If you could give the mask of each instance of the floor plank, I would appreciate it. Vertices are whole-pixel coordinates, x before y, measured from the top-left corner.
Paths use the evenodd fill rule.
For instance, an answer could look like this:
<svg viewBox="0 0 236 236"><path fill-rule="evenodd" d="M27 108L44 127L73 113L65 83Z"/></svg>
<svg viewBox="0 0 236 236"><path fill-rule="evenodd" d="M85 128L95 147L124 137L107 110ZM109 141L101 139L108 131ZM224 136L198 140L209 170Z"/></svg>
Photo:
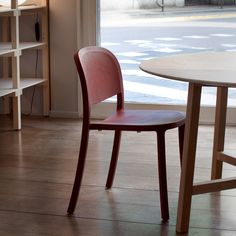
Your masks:
<svg viewBox="0 0 236 236"><path fill-rule="evenodd" d="M176 235L175 230L178 196L180 169L176 130L169 131L166 136L168 182L170 213L170 221L164 224L160 217L159 188L158 181L156 149L156 134L146 132L142 133L123 132L119 161L113 188L109 191L104 188L110 159L113 136L113 132L101 132L95 131L91 132L84 178L78 205L73 217L67 217L66 212L75 172L80 142L81 122L77 120L48 118L34 118L22 117L22 131L11 131L10 119L6 117L0 117L1 126L0 135L0 235L93 235ZM216 193L193 196L189 235L236 235L236 189ZM200 126L199 133L195 181L209 180L210 175L213 126ZM236 127L227 127L226 148L231 151L236 151ZM229 165L224 165L224 177L236 176L236 169Z"/></svg>

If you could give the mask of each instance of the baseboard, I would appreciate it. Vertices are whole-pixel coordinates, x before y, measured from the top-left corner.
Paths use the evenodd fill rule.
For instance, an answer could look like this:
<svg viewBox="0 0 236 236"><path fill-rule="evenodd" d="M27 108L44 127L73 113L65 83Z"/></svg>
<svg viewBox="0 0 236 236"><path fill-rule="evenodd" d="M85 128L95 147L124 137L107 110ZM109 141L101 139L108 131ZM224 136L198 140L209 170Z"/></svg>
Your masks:
<svg viewBox="0 0 236 236"><path fill-rule="evenodd" d="M125 107L131 109L142 109L159 110L157 109L164 110L175 110L186 111L186 107L185 105L155 104L141 104L127 103L126 102ZM95 105L92 110L91 114L91 118L94 119L102 119L106 117L114 111L115 111L116 107L114 103L110 102L105 102L98 105ZM199 123L201 124L210 125L214 124L215 120L215 108L214 106L210 107L202 106L201 108L200 115L200 119ZM49 114L50 117L67 118L81 118L81 116L79 112L62 111L55 111L51 110ZM229 107L227 110L227 125L236 125L236 107Z"/></svg>
<svg viewBox="0 0 236 236"><path fill-rule="evenodd" d="M126 102L125 107L131 109L145 109L156 110L160 109L169 110L175 110L186 111L186 105L164 104L141 104L127 103ZM116 108L114 104L110 102L106 102L95 106L92 111L91 117L100 119L105 117L111 113L111 110L115 110L115 108ZM199 123L202 124L206 125L210 125L214 124L215 120L215 107L213 106L202 106L200 112L200 118ZM227 125L236 125L236 107L229 107L227 110Z"/></svg>
<svg viewBox="0 0 236 236"><path fill-rule="evenodd" d="M80 118L79 114L78 112L62 111L58 111L52 110L49 112L49 116L51 117L60 118Z"/></svg>

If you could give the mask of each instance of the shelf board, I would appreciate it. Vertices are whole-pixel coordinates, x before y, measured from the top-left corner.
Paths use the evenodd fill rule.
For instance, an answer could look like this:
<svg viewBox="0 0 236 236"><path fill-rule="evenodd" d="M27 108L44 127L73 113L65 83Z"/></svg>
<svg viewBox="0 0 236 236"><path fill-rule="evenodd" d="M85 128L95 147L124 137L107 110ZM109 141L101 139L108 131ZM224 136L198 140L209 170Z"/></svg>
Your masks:
<svg viewBox="0 0 236 236"><path fill-rule="evenodd" d="M18 89L23 89L40 84L44 83L47 80L40 78L21 78L20 81L20 88ZM12 79L8 79L10 78L6 79L0 79L0 91L10 90L14 90L13 92L17 90L15 89L13 89L13 84Z"/></svg>
<svg viewBox="0 0 236 236"><path fill-rule="evenodd" d="M3 13L11 13L12 15L12 12L16 9L11 9L10 7L0 6L0 14Z"/></svg>
<svg viewBox="0 0 236 236"><path fill-rule="evenodd" d="M19 8L13 9L11 7L7 6L1 6L0 4L0 14L2 13L6 13L11 14L16 10L22 11L26 11L41 9L45 8L47 6L43 5L30 4L26 5L21 5L17 7Z"/></svg>
<svg viewBox="0 0 236 236"><path fill-rule="evenodd" d="M22 50L37 48L43 47L45 44L44 42L21 42L19 46L19 49Z"/></svg>
<svg viewBox="0 0 236 236"><path fill-rule="evenodd" d="M13 89L12 83L10 79L0 79L0 97L11 94L17 91L15 90L17 89Z"/></svg>
<svg viewBox="0 0 236 236"><path fill-rule="evenodd" d="M19 10L23 12L25 11L29 11L33 10L33 11L38 9L41 10L39 9L43 9L47 6L43 5L40 5L33 4L29 5L22 5L18 7Z"/></svg>
<svg viewBox="0 0 236 236"><path fill-rule="evenodd" d="M46 80L41 78L23 78L23 79L21 78L20 84L20 88L23 89L33 86L37 85L42 84L45 82L46 82Z"/></svg>
<svg viewBox="0 0 236 236"><path fill-rule="evenodd" d="M13 89L1 89L0 87L0 97L12 94L13 93L17 90Z"/></svg>
<svg viewBox="0 0 236 236"><path fill-rule="evenodd" d="M15 51L15 49L13 49L11 43L2 43L1 41L0 46L0 55L11 56L13 56Z"/></svg>
<svg viewBox="0 0 236 236"><path fill-rule="evenodd" d="M10 56L14 56L14 53L18 50L24 50L29 49L40 48L44 46L46 44L43 42L21 42L18 49L14 49L12 48L12 44L10 43L5 43L1 42L0 45L0 55Z"/></svg>

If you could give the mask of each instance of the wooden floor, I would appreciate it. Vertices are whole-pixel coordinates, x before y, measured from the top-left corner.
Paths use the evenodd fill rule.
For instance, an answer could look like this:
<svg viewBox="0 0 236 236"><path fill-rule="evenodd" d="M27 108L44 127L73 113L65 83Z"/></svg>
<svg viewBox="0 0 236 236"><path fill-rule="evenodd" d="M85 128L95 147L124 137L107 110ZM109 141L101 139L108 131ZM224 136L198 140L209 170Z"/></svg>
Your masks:
<svg viewBox="0 0 236 236"><path fill-rule="evenodd" d="M46 118L26 118L23 121L22 131L12 131L9 118L0 118L0 235L7 236L76 236L108 236L125 235L129 236L176 235L175 230L180 170L177 141L177 130L170 130L166 135L170 216L169 222L163 223L160 218L159 197L156 158L156 138L155 133L123 133L122 143L117 172L113 188L108 192L104 187L110 158L112 141L112 132L96 131L91 132L86 168L78 206L73 217L68 217L66 213L73 182L79 148L81 124L78 120L69 120ZM189 235L202 235L227 236L236 235L236 190L230 190L222 192L202 195L193 197ZM209 126L200 126L195 181L209 179L210 174L212 139L213 128ZM236 150L236 128L230 126L227 130L226 144L228 150ZM225 166L224 176L236 176L236 168Z"/></svg>

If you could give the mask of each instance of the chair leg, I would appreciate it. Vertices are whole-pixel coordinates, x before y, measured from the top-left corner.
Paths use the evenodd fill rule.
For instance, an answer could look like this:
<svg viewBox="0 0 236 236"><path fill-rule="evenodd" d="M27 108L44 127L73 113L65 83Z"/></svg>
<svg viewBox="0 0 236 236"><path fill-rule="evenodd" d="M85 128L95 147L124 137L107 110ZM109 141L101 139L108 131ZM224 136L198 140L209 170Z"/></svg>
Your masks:
<svg viewBox="0 0 236 236"><path fill-rule="evenodd" d="M88 127L83 127L81 140L79 156L76 173L72 192L69 204L68 209L67 211L69 215L73 213L75 209L81 185L83 174L85 162L87 150L89 135L89 131Z"/></svg>
<svg viewBox="0 0 236 236"><path fill-rule="evenodd" d="M157 132L157 136L158 156L158 163L159 181L160 195L161 215L163 220L166 221L169 219L169 215L168 198L167 184L166 167L166 162L165 143L165 132L163 131L161 132Z"/></svg>
<svg viewBox="0 0 236 236"><path fill-rule="evenodd" d="M113 182L115 174L117 163L119 152L121 136L121 131L115 131L113 146L112 155L109 170L107 179L106 184L106 188L109 189L112 187Z"/></svg>
<svg viewBox="0 0 236 236"><path fill-rule="evenodd" d="M179 140L179 145L180 159L180 163L182 167L182 162L183 150L184 140L185 124L183 125L179 127L178 126Z"/></svg>

